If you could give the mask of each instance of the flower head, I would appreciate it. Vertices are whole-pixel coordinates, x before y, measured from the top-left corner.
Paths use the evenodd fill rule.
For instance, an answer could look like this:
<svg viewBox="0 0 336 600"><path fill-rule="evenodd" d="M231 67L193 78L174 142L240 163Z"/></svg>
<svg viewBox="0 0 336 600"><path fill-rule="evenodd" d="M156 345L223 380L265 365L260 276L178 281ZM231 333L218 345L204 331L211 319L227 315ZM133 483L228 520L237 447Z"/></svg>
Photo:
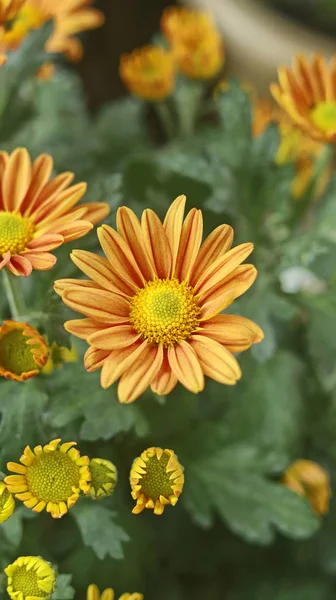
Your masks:
<svg viewBox="0 0 336 600"><path fill-rule="evenodd" d="M2 480L0 483L0 523L4 522L13 514L15 507L15 501L12 495L8 490L7 487Z"/></svg>
<svg viewBox="0 0 336 600"><path fill-rule="evenodd" d="M307 135L318 141L336 143L336 90L335 86L336 74L336 58L328 65L324 57L320 55L315 55L310 62L304 56L298 55L292 69L285 67L281 67L278 72L279 82L271 84L271 91L275 99L287 113L292 121Z"/></svg>
<svg viewBox="0 0 336 600"><path fill-rule="evenodd" d="M32 30L40 28L47 20L52 19L54 22L54 29L46 45L46 51L53 53L65 53L69 59L76 61L81 59L83 54L83 48L81 43L75 36L83 31L101 26L104 22L104 15L99 11L89 6L93 0L56 0L25 0L20 10L16 12L15 17L10 29L6 34L4 44L8 49L13 50L18 47Z"/></svg>
<svg viewBox="0 0 336 600"><path fill-rule="evenodd" d="M173 54L160 46L147 46L135 50L131 53L122 55L120 59L120 75L124 83L131 93L144 99L150 101L160 101L168 97L172 92L175 81L175 68Z"/></svg>
<svg viewBox="0 0 336 600"><path fill-rule="evenodd" d="M145 508L149 509L153 509L156 515L160 515L164 512L165 506L169 504L175 506L183 489L184 483L184 479L183 468L172 450L152 447L144 451L141 456L135 459L131 469L130 478L131 492L133 499L138 501L132 512L135 514L141 513Z"/></svg>
<svg viewBox="0 0 336 600"><path fill-rule="evenodd" d="M87 590L87 600L116 600L114 590L110 588L105 589L100 595L98 587L94 584L91 584ZM125 593L120 596L119 600L143 600L143 594L137 593Z"/></svg>
<svg viewBox="0 0 336 600"><path fill-rule="evenodd" d="M162 31L171 45L176 62L179 68L186 77L193 79L204 79L211 78L217 75L221 69L224 63L224 46L221 37L209 15L202 11L198 11L182 7L168 7L164 13L161 22Z"/></svg>
<svg viewBox="0 0 336 600"><path fill-rule="evenodd" d="M57 368L61 366L65 363L70 363L78 361L78 354L75 346L72 346L70 349L64 346L60 346L54 341L49 348L49 354L47 362L43 368L41 372L45 375L49 375Z"/></svg>
<svg viewBox="0 0 336 600"><path fill-rule="evenodd" d="M88 341L90 347L85 356L85 365L88 372L102 368L101 383L105 389L119 379L118 394L120 402L132 402L150 386L156 394L169 394L179 381L190 391L197 393L204 388L204 374L226 385L234 385L241 376L240 366L233 354L245 350L264 337L258 325L246 318L220 313L251 286L256 276L256 269L250 264L241 264L254 249L251 243L242 244L230 250L234 233L229 225L219 225L202 244L202 212L193 208L183 220L186 197L180 195L169 208L163 223L151 209L144 210L141 222L129 208L121 207L117 214L117 231L105 225L97 232L107 259L85 251L73 251L72 260L90 279L85 281L70 279L57 281L54 287L68 306L85 315L87 319L69 321L64 325L68 331Z"/></svg>
<svg viewBox="0 0 336 600"><path fill-rule="evenodd" d="M46 342L36 329L23 322L9 321L5 321L0 328L0 376L17 381L23 381L38 374L48 360L48 348Z"/></svg>
<svg viewBox="0 0 336 600"><path fill-rule="evenodd" d="M0 24L6 24L11 21L15 18L17 14L23 6L26 0L0 0Z"/></svg>
<svg viewBox="0 0 336 600"><path fill-rule="evenodd" d="M56 439L44 446L36 446L33 452L28 445L20 459L21 464L10 462L7 465L8 470L16 474L5 477L5 482L10 492L35 512L41 512L44 508L55 518L60 518L77 502L80 492L87 494L90 486L89 482L91 476L89 468L89 457L81 456L79 451L73 447L77 444L73 442L64 443L60 446L61 439Z"/></svg>
<svg viewBox="0 0 336 600"><path fill-rule="evenodd" d="M291 464L284 474L282 480L285 486L296 492L300 495L307 497L316 513L324 516L329 510L329 502L331 495L330 481L328 473L316 463L312 461L301 459Z"/></svg>
<svg viewBox="0 0 336 600"><path fill-rule="evenodd" d="M12 600L48 600L52 594L54 589L56 578L56 573L48 562L37 556L24 556L18 558L15 562L9 565L5 570L8 580L7 592Z"/></svg>
<svg viewBox="0 0 336 600"><path fill-rule="evenodd" d="M93 498L101 499L112 494L114 490L117 480L117 470L114 464L107 460L99 458L94 458L90 460L89 468L91 473L91 477L89 493Z"/></svg>
<svg viewBox="0 0 336 600"><path fill-rule="evenodd" d="M50 179L53 166L52 157L43 153L32 163L27 150L19 147L9 155L5 151L0 153L0 270L6 266L14 275L29 276L33 269L42 270L51 269L56 261L56 257L49 252L65 243L80 238L89 232L95 224L109 213L109 207L106 203L77 204L86 191L86 183L79 183L70 187L74 174L66 172Z"/></svg>

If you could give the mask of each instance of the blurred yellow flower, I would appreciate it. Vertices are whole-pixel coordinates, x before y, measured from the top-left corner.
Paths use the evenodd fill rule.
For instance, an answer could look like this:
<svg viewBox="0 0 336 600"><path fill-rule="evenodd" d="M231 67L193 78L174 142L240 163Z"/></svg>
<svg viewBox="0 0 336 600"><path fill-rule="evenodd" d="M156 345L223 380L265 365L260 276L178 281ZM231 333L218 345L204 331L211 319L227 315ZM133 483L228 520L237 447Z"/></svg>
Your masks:
<svg viewBox="0 0 336 600"><path fill-rule="evenodd" d="M101 386L107 388L119 379L118 392L119 401L123 403L133 402L150 386L155 393L166 395L174 389L178 381L194 394L203 390L206 375L225 385L235 385L241 376L241 369L233 353L241 352L263 339L263 333L258 325L243 317L220 313L253 284L257 271L252 264L241 264L253 251L253 243L244 243L232 249L233 229L225 224L219 226L202 242L203 220L201 211L194 208L184 217L186 196L179 196L171 205L162 223L154 211L148 209L143 212L141 223L133 211L123 206L117 212L117 231L106 225L98 229L99 240L107 258L86 251L74 250L71 259L91 280L69 279L55 281L55 289L66 305L88 318L65 322L65 327L70 333L88 341L90 347L85 354L84 363L88 372L101 368Z"/></svg>
<svg viewBox="0 0 336 600"><path fill-rule="evenodd" d="M17 14L23 6L26 0L0 0L0 25L9 23L11 21L15 18Z"/></svg>
<svg viewBox="0 0 336 600"><path fill-rule="evenodd" d="M15 501L12 495L8 490L7 487L2 480L0 483L0 523L2 523L8 519L13 513L15 508Z"/></svg>
<svg viewBox="0 0 336 600"><path fill-rule="evenodd" d="M16 276L29 276L33 270L50 270L56 262L56 257L49 252L61 245L86 235L96 223L106 216L110 210L106 203L78 203L86 191L87 184L83 182L70 186L75 174L69 172L64 172L51 179L53 160L50 155L40 154L33 163L26 148L18 148L10 154L0 151L0 187L2 191L0 198L0 270L6 267Z"/></svg>
<svg viewBox="0 0 336 600"><path fill-rule="evenodd" d="M56 578L56 573L49 563L40 557L36 556L23 556L18 558L15 562L9 565L4 570L8 579L7 592L12 600L48 600L52 594L54 589Z"/></svg>
<svg viewBox="0 0 336 600"><path fill-rule="evenodd" d="M161 21L161 27L163 33L170 44L178 67L186 77L193 79L207 79L216 76L224 65L224 46L223 41L211 18L207 13L183 7L168 7L164 12Z"/></svg>
<svg viewBox="0 0 336 600"><path fill-rule="evenodd" d="M317 54L309 61L305 56L297 55L292 69L285 67L280 67L278 71L279 83L271 84L271 91L275 99L286 112L294 123L307 135L320 142L336 143L336 54L329 65L323 56Z"/></svg>
<svg viewBox="0 0 336 600"><path fill-rule="evenodd" d="M300 495L307 497L311 504L314 511L318 514L323 515L327 514L329 507L329 501L331 497L330 479L328 473L316 463L308 460L300 459L291 464L284 474L282 480L285 486L296 492Z"/></svg>
<svg viewBox="0 0 336 600"><path fill-rule="evenodd" d="M131 492L133 499L138 501L132 512L135 514L141 513L145 508L149 509L153 509L156 515L160 515L164 512L165 506L170 504L175 506L183 489L184 483L184 479L183 468L172 450L152 447L144 451L141 456L135 459L131 469L130 478Z"/></svg>
<svg viewBox="0 0 336 600"><path fill-rule="evenodd" d="M52 19L54 22L54 29L46 45L46 51L53 53L64 53L70 60L77 61L81 59L83 54L83 47L81 43L75 36L83 31L101 26L104 22L104 15L98 10L91 8L92 0L25 0L20 10L17 11L14 19L9 30L5 33L4 43L5 47L10 50L15 50L33 29L40 28L47 20Z"/></svg>
<svg viewBox="0 0 336 600"><path fill-rule="evenodd" d="M132 94L149 101L160 101L168 97L172 92L175 82L175 68L173 54L160 46L149 45L135 50L131 53L122 55L120 59L120 75L125 85Z"/></svg>
<svg viewBox="0 0 336 600"><path fill-rule="evenodd" d="M94 499L101 499L110 495L113 493L117 480L117 470L114 464L107 460L99 458L92 458L89 464L89 468L91 473L91 477L89 493Z"/></svg>
<svg viewBox="0 0 336 600"><path fill-rule="evenodd" d="M116 600L114 590L110 588L105 589L100 595L98 587L94 584L91 584L87 590L87 600ZM143 600L143 594L139 593L125 593L120 596L119 600Z"/></svg>
<svg viewBox="0 0 336 600"><path fill-rule="evenodd" d="M54 369L61 366L65 363L70 363L78 361L78 354L74 345L70 349L64 346L60 346L54 341L49 348L49 353L47 362L42 370L43 375L48 375L52 373Z"/></svg>
<svg viewBox="0 0 336 600"><path fill-rule="evenodd" d="M7 465L8 470L16 474L5 477L5 482L10 492L14 494L16 498L22 501L26 507L30 508L35 512L40 512L46 508L53 518L60 518L76 503L81 492L88 494L90 486L89 482L91 477L89 466L89 457L81 456L79 451L74 448L75 442L64 443L60 446L61 439L56 439L44 446L36 446L33 452L28 445L20 459L21 464L10 462Z"/></svg>
<svg viewBox="0 0 336 600"><path fill-rule="evenodd" d="M9 321L5 321L0 328L0 376L17 381L23 381L38 374L48 360L48 348L46 342L36 329L23 322Z"/></svg>

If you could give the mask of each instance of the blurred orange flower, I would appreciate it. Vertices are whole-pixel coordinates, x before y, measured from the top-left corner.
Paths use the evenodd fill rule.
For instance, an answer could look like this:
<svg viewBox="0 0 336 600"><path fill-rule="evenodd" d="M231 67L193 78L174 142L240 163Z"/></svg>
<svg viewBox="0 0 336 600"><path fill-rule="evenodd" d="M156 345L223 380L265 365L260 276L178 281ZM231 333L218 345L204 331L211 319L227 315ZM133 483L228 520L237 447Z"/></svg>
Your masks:
<svg viewBox="0 0 336 600"><path fill-rule="evenodd" d="M320 466L316 463L312 461L302 459L294 462L286 471L283 476L282 481L286 487L291 489L299 494L307 497L316 513L324 516L329 510L329 502L331 495L330 481L328 473Z"/></svg>
<svg viewBox="0 0 336 600"><path fill-rule="evenodd" d="M323 56L317 54L309 61L306 57L299 55L297 56L292 69L285 67L280 67L278 71L279 83L271 84L271 91L275 99L286 112L294 123L307 135L320 142L336 143L336 54L329 65Z"/></svg>
<svg viewBox="0 0 336 600"><path fill-rule="evenodd" d="M120 75L124 83L131 93L144 99L150 101L159 101L164 99L170 95L173 89L175 81L175 68L173 54L160 46L149 45L135 50L131 53L122 55L120 59Z"/></svg>

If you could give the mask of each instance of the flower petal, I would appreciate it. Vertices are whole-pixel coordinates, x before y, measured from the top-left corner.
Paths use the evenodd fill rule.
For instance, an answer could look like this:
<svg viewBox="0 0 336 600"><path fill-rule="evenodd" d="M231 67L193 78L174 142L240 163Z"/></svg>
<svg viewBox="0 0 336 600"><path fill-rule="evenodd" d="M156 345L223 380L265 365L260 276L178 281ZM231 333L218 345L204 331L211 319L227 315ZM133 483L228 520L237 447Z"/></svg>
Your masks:
<svg viewBox="0 0 336 600"><path fill-rule="evenodd" d="M188 278L197 256L201 244L203 231L203 223L202 212L194 208L188 214L183 224L180 238L180 242L176 262L175 272L174 273L175 277L181 281Z"/></svg>
<svg viewBox="0 0 336 600"><path fill-rule="evenodd" d="M56 256L47 252L32 252L29 251L22 253L21 258L25 258L28 259L33 269L40 270L45 271L43 270L48 270L52 269L55 264L56 264L57 260Z"/></svg>
<svg viewBox="0 0 336 600"><path fill-rule="evenodd" d="M165 352L162 364L160 369L157 375L152 382L150 386L153 392L159 395L166 395L170 394L177 384L178 380L172 371L168 361L167 352Z"/></svg>
<svg viewBox="0 0 336 600"><path fill-rule="evenodd" d="M7 263L8 268L14 275L27 277L31 274L32 270L32 265L29 259L23 256L18 255L14 255Z"/></svg>
<svg viewBox="0 0 336 600"><path fill-rule="evenodd" d="M64 243L64 239L62 235L53 233L49 233L51 234L46 234L40 237L35 238L28 243L27 248L35 252L46 252L55 249Z"/></svg>
<svg viewBox="0 0 336 600"><path fill-rule="evenodd" d="M214 340L205 336L193 335L191 337L190 344L196 353L204 374L221 383L228 385L234 385L241 377L242 373L239 365L235 357L223 346Z"/></svg>
<svg viewBox="0 0 336 600"><path fill-rule="evenodd" d="M34 211L36 205L36 201L41 191L48 181L51 175L53 166L53 160L51 156L47 154L42 154L33 162L32 169L31 180L28 191L21 205L20 211L23 215L28 208L30 212Z"/></svg>
<svg viewBox="0 0 336 600"><path fill-rule="evenodd" d="M169 278L171 274L172 259L171 250L168 239L162 224L155 212L150 209L146 209L142 215L141 225L144 233L144 242L147 253L151 260L158 278L162 279Z"/></svg>
<svg viewBox="0 0 336 600"><path fill-rule="evenodd" d="M186 199L186 195L179 195L171 205L166 214L163 225L165 231L168 239L172 254L172 272L174 272L176 263L182 228Z"/></svg>
<svg viewBox="0 0 336 600"><path fill-rule="evenodd" d="M54 289L57 294L61 296L65 290L70 288L79 289L85 290L89 288L92 289L101 289L98 284L92 281L75 279L69 278L58 280L54 281Z"/></svg>
<svg viewBox="0 0 336 600"><path fill-rule="evenodd" d="M222 256L230 250L233 240L233 228L225 224L216 228L206 239L202 245L199 252L191 272L189 281L191 286L195 286L200 278L208 268L218 257Z"/></svg>
<svg viewBox="0 0 336 600"><path fill-rule="evenodd" d="M63 293L62 298L66 305L78 312L102 322L111 323L109 324L127 322L129 318L129 303L121 297L104 290L93 289L87 288L83 294L83 290L74 288L68 288Z"/></svg>
<svg viewBox="0 0 336 600"><path fill-rule="evenodd" d="M8 160L2 182L2 191L4 207L5 210L13 212L19 209L29 187L31 179L31 163L28 151L24 148L18 148L12 152Z"/></svg>
<svg viewBox="0 0 336 600"><path fill-rule="evenodd" d="M204 303L202 306L200 318L202 320L208 320L219 313L226 308L238 297L244 293L252 285L256 278L257 274L256 268L253 265L245 264L238 267L217 286L211 290Z"/></svg>
<svg viewBox="0 0 336 600"><path fill-rule="evenodd" d="M104 389L109 387L127 370L133 367L139 357L146 353L148 344L147 341L139 341L127 348L118 349L111 352L108 358L104 363L101 375L101 384Z"/></svg>
<svg viewBox="0 0 336 600"><path fill-rule="evenodd" d="M188 342L183 340L175 346L168 346L168 358L169 364L174 374L184 387L194 393L198 393L204 389L204 377L202 369L196 354L195 352Z"/></svg>
<svg viewBox="0 0 336 600"><path fill-rule="evenodd" d="M117 221L117 228L119 233L127 243L133 255L135 260L141 271L146 282L154 279L156 274L147 254L145 250L145 245L143 233L140 223L133 211L124 206L118 209L116 223Z"/></svg>
<svg viewBox="0 0 336 600"><path fill-rule="evenodd" d="M101 350L93 347L89 347L86 352L84 356L84 366L88 372L92 372L97 370L102 367L104 363L108 358L110 353L105 350Z"/></svg>
<svg viewBox="0 0 336 600"><path fill-rule="evenodd" d="M88 318L83 318L85 319L80 319L70 320L64 323L64 328L70 333L78 338L87 340L88 337L99 330L104 327L104 325L92 319Z"/></svg>
<svg viewBox="0 0 336 600"><path fill-rule="evenodd" d="M110 227L106 225L104 225L98 229L98 237L103 250L110 264L111 269L120 277L125 280L125 283L134 291L143 286L145 281L128 245L120 234L119 234Z"/></svg>
<svg viewBox="0 0 336 600"><path fill-rule="evenodd" d="M124 282L122 278L118 277L111 268L108 260L104 257L99 256L91 252L80 250L74 250L71 254L71 258L74 263L83 273L96 282L103 288L122 295L131 296L133 295L133 290Z"/></svg>
<svg viewBox="0 0 336 600"><path fill-rule="evenodd" d="M122 375L118 385L118 398L121 403L130 403L137 399L149 386L154 378L155 378L161 366L163 358L163 349L161 345L157 347L148 344L146 350L138 360Z"/></svg>
<svg viewBox="0 0 336 600"><path fill-rule="evenodd" d="M124 324L122 325L117 325L102 329L90 335L87 341L89 344L101 349L112 350L131 346L134 343L140 339L140 334L136 332L132 326L128 324Z"/></svg>
<svg viewBox="0 0 336 600"><path fill-rule="evenodd" d="M70 172L65 172L58 175L46 183L46 184L42 189L35 200L34 204L28 206L25 212L25 216L33 216L35 209L39 210L41 206L46 204L53 203L55 199L65 188L69 186L72 181L74 177L74 174Z"/></svg>
<svg viewBox="0 0 336 600"><path fill-rule="evenodd" d="M220 314L203 323L202 328L196 335L204 335L224 345L230 352L234 353L241 352L248 349L252 344L261 342L264 336L260 327L255 323L249 319L240 316L225 314Z"/></svg>
<svg viewBox="0 0 336 600"><path fill-rule="evenodd" d="M82 208L86 208L87 210L85 214L85 220L87 220L94 225L99 223L109 215L111 209L107 203L101 202L94 202L92 203L81 203L79 206Z"/></svg>
<svg viewBox="0 0 336 600"><path fill-rule="evenodd" d="M194 289L195 293L199 295L200 299L203 300L208 290L219 284L241 263L249 256L253 250L253 243L244 243L232 249L225 254L214 261L204 272L196 284Z"/></svg>

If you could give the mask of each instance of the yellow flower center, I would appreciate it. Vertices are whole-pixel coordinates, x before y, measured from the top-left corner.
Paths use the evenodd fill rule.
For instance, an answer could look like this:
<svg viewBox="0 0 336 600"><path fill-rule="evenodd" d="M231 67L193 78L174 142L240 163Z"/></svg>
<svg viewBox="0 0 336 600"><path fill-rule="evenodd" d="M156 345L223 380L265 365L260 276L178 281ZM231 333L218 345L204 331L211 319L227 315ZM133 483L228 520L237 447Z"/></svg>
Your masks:
<svg viewBox="0 0 336 600"><path fill-rule="evenodd" d="M106 483L110 483L110 480L114 478L114 477L108 462L106 464L92 460L90 463L89 467L91 474L91 479L90 483L95 489L99 489L103 487Z"/></svg>
<svg viewBox="0 0 336 600"><path fill-rule="evenodd" d="M188 338L198 327L200 309L195 299L192 288L185 282L179 283L177 279L169 280L158 280L148 282L143 289L139 290L132 300L130 319L134 327L145 339L154 344L161 344L166 347Z"/></svg>
<svg viewBox="0 0 336 600"><path fill-rule="evenodd" d="M13 255L17 254L24 250L33 237L35 227L29 218L23 217L19 214L12 213L10 212L0 211L0 256L9 251Z"/></svg>
<svg viewBox="0 0 336 600"><path fill-rule="evenodd" d="M330 131L336 131L336 101L331 102L323 102L317 105L312 111L311 116L314 123L316 125L323 131L327 132Z"/></svg>
<svg viewBox="0 0 336 600"><path fill-rule="evenodd" d="M36 458L32 464L27 469L26 477L30 493L41 501L58 503L64 502L73 495L74 488L79 489L80 472L79 468L71 458L59 450L44 453Z"/></svg>
<svg viewBox="0 0 336 600"><path fill-rule="evenodd" d="M23 598L32 597L39 597L43 598L46 597L46 593L40 589L38 584L39 580L37 573L34 569L27 570L27 568L24 564L24 566L17 566L12 576L12 583L11 583L14 592L22 592Z"/></svg>
<svg viewBox="0 0 336 600"><path fill-rule="evenodd" d="M158 500L161 495L168 499L173 494L172 481L170 480L171 472L167 473L166 469L171 456L164 452L160 460L159 460L156 455L150 458L146 463L146 472L140 481L142 492L146 496L154 501Z"/></svg>
<svg viewBox="0 0 336 600"><path fill-rule="evenodd" d="M23 373L27 373L40 368L35 361L32 352L33 346L27 344L27 337L23 335L22 330L12 330L1 338L0 339L0 365L7 371L16 375L20 375Z"/></svg>

